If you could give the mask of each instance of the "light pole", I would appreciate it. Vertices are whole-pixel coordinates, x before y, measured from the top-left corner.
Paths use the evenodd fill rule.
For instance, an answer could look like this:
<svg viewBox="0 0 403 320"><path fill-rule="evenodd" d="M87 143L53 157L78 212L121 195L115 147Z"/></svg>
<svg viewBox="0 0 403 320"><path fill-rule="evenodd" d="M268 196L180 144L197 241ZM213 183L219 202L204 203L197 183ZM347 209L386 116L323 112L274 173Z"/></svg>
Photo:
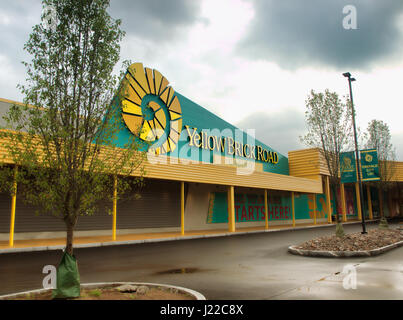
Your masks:
<svg viewBox="0 0 403 320"><path fill-rule="evenodd" d="M358 145L357 140L357 136L355 120L355 113L353 101L351 82L357 80L354 78L352 78L350 72L345 72L347 73L343 73L343 76L348 78L349 87L350 93L350 98L352 111L352 115L354 134L355 149L357 174L358 178L359 186L360 197L359 202L360 200L360 206L362 225L362 234L366 234L365 215L363 211L363 203L362 201L363 197L363 193L361 176L361 172L359 162Z"/></svg>

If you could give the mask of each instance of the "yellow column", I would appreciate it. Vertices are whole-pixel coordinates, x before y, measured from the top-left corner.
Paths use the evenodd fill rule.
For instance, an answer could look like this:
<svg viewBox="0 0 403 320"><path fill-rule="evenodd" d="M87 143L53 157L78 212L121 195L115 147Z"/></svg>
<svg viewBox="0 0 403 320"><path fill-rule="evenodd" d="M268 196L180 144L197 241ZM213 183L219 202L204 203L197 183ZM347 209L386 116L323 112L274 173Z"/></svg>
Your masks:
<svg viewBox="0 0 403 320"><path fill-rule="evenodd" d="M330 177L326 176L326 186L325 190L326 196L326 201L328 216L328 223L332 223L332 211L331 204L330 187L329 178Z"/></svg>
<svg viewBox="0 0 403 320"><path fill-rule="evenodd" d="M292 219L293 223L292 226L295 227L295 212L294 197L294 192L292 192Z"/></svg>
<svg viewBox="0 0 403 320"><path fill-rule="evenodd" d="M182 180L181 185L181 235L184 235L184 221L185 201L184 183Z"/></svg>
<svg viewBox="0 0 403 320"><path fill-rule="evenodd" d="M227 211L228 217L228 230L231 231L231 200L230 191L230 187L228 187L227 190L227 209L228 213Z"/></svg>
<svg viewBox="0 0 403 320"><path fill-rule="evenodd" d="M229 232L235 232L235 219L234 196L234 188L233 186L229 186L228 189L228 224Z"/></svg>
<svg viewBox="0 0 403 320"><path fill-rule="evenodd" d="M361 210L361 201L360 197L359 186L358 182L355 182L356 197L357 201L358 218L360 220L362 219Z"/></svg>
<svg viewBox="0 0 403 320"><path fill-rule="evenodd" d="M265 189L264 199L265 201L265 229L267 230L269 228L268 223L268 203L267 194L267 190Z"/></svg>
<svg viewBox="0 0 403 320"><path fill-rule="evenodd" d="M317 223L316 218L317 220L317 215L316 200L316 194L313 194L313 207L314 221L314 225L318 224Z"/></svg>
<svg viewBox="0 0 403 320"><path fill-rule="evenodd" d="M340 186L341 194L342 210L342 218L343 222L345 222L347 221L346 212L346 208L345 191L344 185L345 184L341 183L341 188Z"/></svg>
<svg viewBox="0 0 403 320"><path fill-rule="evenodd" d="M115 174L114 178L114 182L113 197L113 228L112 237L113 241L116 241L116 225L117 207L117 177Z"/></svg>
<svg viewBox="0 0 403 320"><path fill-rule="evenodd" d="M17 179L18 167L16 166L15 165L14 170L13 185L12 189L11 208L10 230L9 239L9 246L13 248L14 242L14 234L15 218L16 204L17 184Z"/></svg>
<svg viewBox="0 0 403 320"><path fill-rule="evenodd" d="M369 215L369 219L372 220L373 218L372 202L370 190L370 186L368 184L367 187L367 193L368 201Z"/></svg>

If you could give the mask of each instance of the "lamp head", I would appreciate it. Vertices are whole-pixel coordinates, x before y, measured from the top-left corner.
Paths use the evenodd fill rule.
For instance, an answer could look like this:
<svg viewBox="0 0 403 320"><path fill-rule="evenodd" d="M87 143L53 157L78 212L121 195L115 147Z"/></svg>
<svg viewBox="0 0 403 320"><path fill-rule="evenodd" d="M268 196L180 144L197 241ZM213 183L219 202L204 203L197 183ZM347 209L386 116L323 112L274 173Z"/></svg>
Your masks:
<svg viewBox="0 0 403 320"><path fill-rule="evenodd" d="M352 82L357 80L354 78L350 78L351 83Z"/></svg>
<svg viewBox="0 0 403 320"><path fill-rule="evenodd" d="M351 77L351 74L348 72L344 73L343 72L343 76L349 78Z"/></svg>

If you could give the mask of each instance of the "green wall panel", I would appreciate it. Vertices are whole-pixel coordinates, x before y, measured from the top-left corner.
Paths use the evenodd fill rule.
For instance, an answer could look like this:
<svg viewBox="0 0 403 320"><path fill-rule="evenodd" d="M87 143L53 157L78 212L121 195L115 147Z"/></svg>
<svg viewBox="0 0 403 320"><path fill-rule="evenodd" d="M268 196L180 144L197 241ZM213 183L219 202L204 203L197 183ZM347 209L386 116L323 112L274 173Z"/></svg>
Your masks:
<svg viewBox="0 0 403 320"><path fill-rule="evenodd" d="M260 194L249 194L235 193L235 218L236 222L265 221L264 195ZM289 193L273 192L268 191L268 201L269 221L284 220L292 221L292 215L291 196ZM228 223L227 193L223 192L212 192L210 195L210 200L207 216L207 223ZM304 194L296 194L294 198L295 204L295 216L297 220L308 219L313 219L314 215L313 196ZM317 219L327 218L326 199L325 195L321 194L316 196ZM331 203L334 209L335 203L332 199Z"/></svg>

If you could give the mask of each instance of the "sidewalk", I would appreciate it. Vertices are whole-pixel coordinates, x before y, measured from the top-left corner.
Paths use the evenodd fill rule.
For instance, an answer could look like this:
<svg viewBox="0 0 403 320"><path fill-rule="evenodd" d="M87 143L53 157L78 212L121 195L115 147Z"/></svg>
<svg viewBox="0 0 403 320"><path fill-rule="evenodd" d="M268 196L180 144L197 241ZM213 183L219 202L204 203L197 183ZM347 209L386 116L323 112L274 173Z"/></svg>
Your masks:
<svg viewBox="0 0 403 320"><path fill-rule="evenodd" d="M116 236L116 241L112 241L112 236L75 237L74 242L74 248L80 248L95 247L115 245L123 245L143 243L202 238L211 237L216 237L266 232L285 231L334 226L334 223L330 224L326 223L318 223L315 225L312 223L306 223L304 224L297 224L295 228L291 225L269 226L269 230L265 230L264 226L244 228L239 228L234 232L229 232L225 229L190 231L185 231L185 235L181 236L180 232L150 233L119 235ZM56 250L62 250L65 246L65 238L56 238L52 239L14 240L14 247L10 247L8 241L0 241L0 254L5 253ZM351 220L342 224L351 224L362 223L359 220ZM366 221L369 222L374 220Z"/></svg>

